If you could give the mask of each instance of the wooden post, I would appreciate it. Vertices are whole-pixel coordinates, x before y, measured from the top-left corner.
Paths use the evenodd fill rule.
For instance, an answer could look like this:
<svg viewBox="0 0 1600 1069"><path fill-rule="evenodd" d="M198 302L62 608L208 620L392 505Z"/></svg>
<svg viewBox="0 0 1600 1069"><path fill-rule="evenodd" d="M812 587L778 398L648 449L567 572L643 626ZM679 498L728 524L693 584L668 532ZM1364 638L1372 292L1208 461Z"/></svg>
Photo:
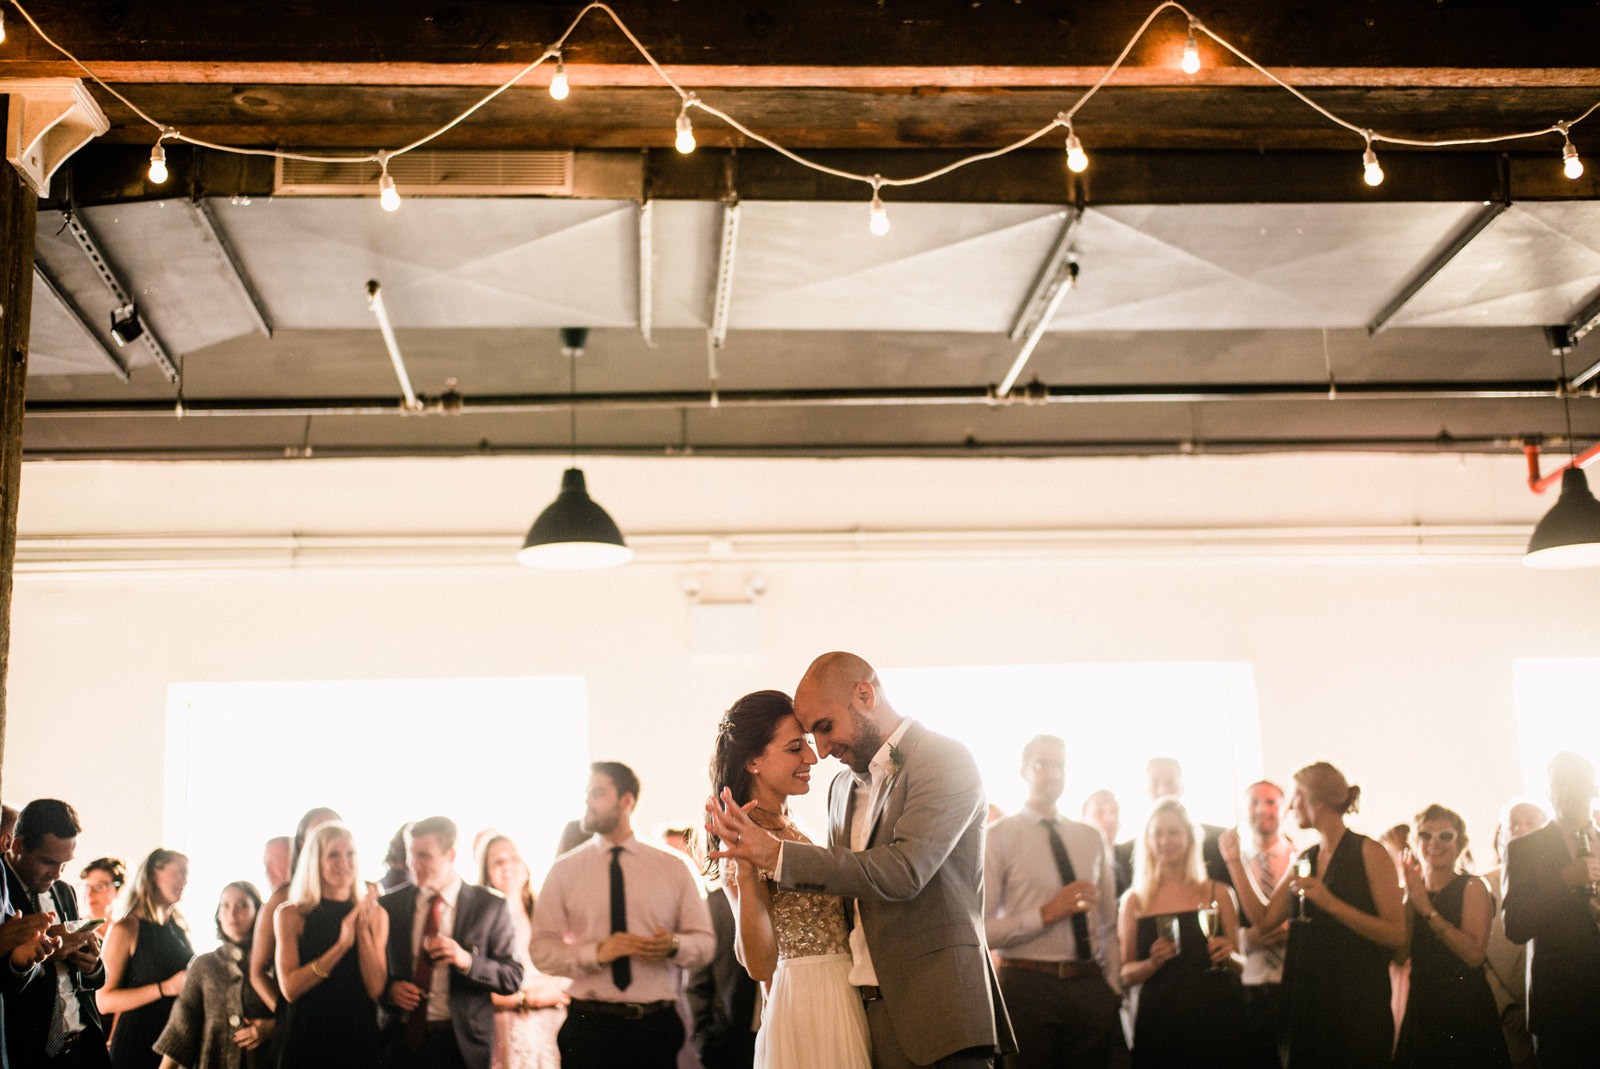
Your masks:
<svg viewBox="0 0 1600 1069"><path fill-rule="evenodd" d="M10 625L22 450L22 434L31 308L37 199L12 166L0 161L0 258L0 771L3 767L6 716L6 683L9 666ZM0 130L5 128L10 98L0 94Z"/></svg>

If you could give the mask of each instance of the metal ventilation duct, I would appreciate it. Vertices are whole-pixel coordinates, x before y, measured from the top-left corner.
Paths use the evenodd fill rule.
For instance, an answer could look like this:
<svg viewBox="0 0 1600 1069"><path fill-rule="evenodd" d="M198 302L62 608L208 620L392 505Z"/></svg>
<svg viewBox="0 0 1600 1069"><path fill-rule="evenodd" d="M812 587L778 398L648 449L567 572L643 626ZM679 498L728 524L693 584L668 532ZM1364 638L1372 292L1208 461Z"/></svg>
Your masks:
<svg viewBox="0 0 1600 1069"><path fill-rule="evenodd" d="M520 150L484 151L417 150L389 159L388 171L403 196L490 196L573 195L574 152ZM356 193L375 193L380 174L378 163L346 164L278 158L275 167L274 196L346 196ZM318 150L304 150L313 156Z"/></svg>

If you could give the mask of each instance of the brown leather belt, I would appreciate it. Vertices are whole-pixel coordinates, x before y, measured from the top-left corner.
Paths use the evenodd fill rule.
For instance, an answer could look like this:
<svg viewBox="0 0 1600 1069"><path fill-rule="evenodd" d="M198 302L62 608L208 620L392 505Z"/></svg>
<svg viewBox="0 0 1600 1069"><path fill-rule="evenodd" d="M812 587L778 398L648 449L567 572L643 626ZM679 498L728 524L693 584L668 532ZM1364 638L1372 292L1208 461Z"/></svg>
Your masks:
<svg viewBox="0 0 1600 1069"><path fill-rule="evenodd" d="M676 1010L676 1003L672 1000L638 1003L614 1002L599 1000L572 999L569 1005L569 1012L592 1013L626 1019L638 1020L656 1013Z"/></svg>
<svg viewBox="0 0 1600 1069"><path fill-rule="evenodd" d="M1012 958L1001 958L1001 967L1021 968L1043 973L1062 979L1090 977L1099 977L1103 974L1100 965L1097 961L1046 961Z"/></svg>

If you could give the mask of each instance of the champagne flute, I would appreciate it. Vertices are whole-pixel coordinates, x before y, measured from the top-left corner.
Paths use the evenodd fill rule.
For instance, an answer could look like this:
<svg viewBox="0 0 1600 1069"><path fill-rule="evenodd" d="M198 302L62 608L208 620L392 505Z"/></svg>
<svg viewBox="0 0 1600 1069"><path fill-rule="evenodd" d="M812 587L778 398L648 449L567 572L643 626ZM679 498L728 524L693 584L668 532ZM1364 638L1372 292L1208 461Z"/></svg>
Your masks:
<svg viewBox="0 0 1600 1069"><path fill-rule="evenodd" d="M1312 859L1308 856L1302 855L1297 857L1294 863L1295 875L1300 878L1309 878L1313 873L1313 866ZM1297 900L1294 913L1294 920L1307 920L1304 890L1296 890Z"/></svg>
<svg viewBox="0 0 1600 1069"><path fill-rule="evenodd" d="M1203 934L1208 941L1219 933L1219 910L1216 901L1212 900L1197 911L1198 921ZM1212 963L1206 971L1225 971L1224 966ZM1209 958L1209 943L1208 942L1207 952Z"/></svg>

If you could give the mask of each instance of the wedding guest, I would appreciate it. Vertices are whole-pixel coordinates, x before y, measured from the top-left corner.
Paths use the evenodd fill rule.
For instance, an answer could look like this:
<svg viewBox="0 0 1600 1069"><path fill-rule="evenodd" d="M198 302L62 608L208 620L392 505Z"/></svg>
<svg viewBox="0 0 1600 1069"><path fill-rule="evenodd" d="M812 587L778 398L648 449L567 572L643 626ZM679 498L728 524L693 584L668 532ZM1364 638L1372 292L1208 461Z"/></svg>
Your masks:
<svg viewBox="0 0 1600 1069"><path fill-rule="evenodd" d="M1600 927L1596 893L1600 880L1600 838L1591 811L1597 791L1593 764L1573 752L1557 753L1548 766L1550 800L1554 819L1544 827L1512 841L1507 847L1505 929L1512 942L1529 944L1527 1022L1541 1069L1593 1066L1600 1047L1600 1014L1595 1011L1594 992L1600 989Z"/></svg>
<svg viewBox="0 0 1600 1069"><path fill-rule="evenodd" d="M512 926L512 946L524 973L517 994L491 996L495 1011L491 1061L492 1069L560 1069L556 1036L565 1017L567 979L542 974L533 966L527 950L532 934L532 919L535 903L529 869L512 838L498 833L485 842L479 856L479 884L503 895Z"/></svg>
<svg viewBox="0 0 1600 1069"><path fill-rule="evenodd" d="M1390 1064L1396 1035L1390 1004L1388 966L1393 953L1406 945L1405 905L1393 864L1381 844L1346 828L1345 815L1356 811L1361 793L1331 763L1318 762L1296 771L1290 805L1301 828L1318 832L1319 843L1301 851L1297 864L1309 866L1310 875L1288 874L1265 899L1243 863L1237 831L1228 831L1218 841L1251 924L1268 931L1291 917L1291 900L1300 900L1305 920L1292 925L1286 951L1282 991L1288 1020L1288 1063L1296 1069L1379 1069Z"/></svg>
<svg viewBox="0 0 1600 1069"><path fill-rule="evenodd" d="M84 902L85 906L84 915L102 920L109 924L112 920L117 897L125 882L126 875L123 861L114 858L102 857L90 862L79 874L85 889Z"/></svg>
<svg viewBox="0 0 1600 1069"><path fill-rule="evenodd" d="M1005 1057L1007 1069L1051 1069L1063 1065L1105 1067L1113 1048L1121 1001L1115 874L1110 852L1101 830L1062 816L1056 808L1064 786L1066 743L1057 736L1039 735L1024 745L1020 775L1029 788L1026 804L1014 815L1000 821L987 831L984 869L986 938L999 957L999 982L1017 1040L1018 1051Z"/></svg>
<svg viewBox="0 0 1600 1069"><path fill-rule="evenodd" d="M1505 934L1504 909L1496 911L1491 927L1487 964L1487 974L1496 1002L1512 1065L1517 1069L1538 1069L1531 1038L1527 1029L1525 1010L1527 986L1526 947L1512 942ZM1548 819L1543 809L1531 801L1513 800L1505 806L1495 836L1496 868L1483 876L1496 900L1504 904L1504 866L1509 842L1544 826Z"/></svg>
<svg viewBox="0 0 1600 1069"><path fill-rule="evenodd" d="M410 826L409 821L398 828L388 844L385 856L385 873L377 880L380 892L386 894L411 885L413 881L406 850L406 836Z"/></svg>
<svg viewBox="0 0 1600 1069"><path fill-rule="evenodd" d="M1133 1069L1158 1069L1178 1065L1232 1069L1239 1064L1243 1041L1243 1005L1238 977L1244 964L1238 953L1238 916L1228 884L1210 879L1201 863L1200 833L1182 803L1172 795L1159 800L1148 819L1135 862L1134 885L1122 902L1119 923L1122 956L1121 977L1124 986L1140 985L1132 1048Z"/></svg>
<svg viewBox="0 0 1600 1069"><path fill-rule="evenodd" d="M1183 771L1180 763L1174 757L1153 757L1146 764L1147 792L1152 804L1168 797L1182 800L1184 793ZM1203 862L1211 879L1224 883L1231 883L1230 871L1218 852L1217 839L1224 829L1216 825L1200 824L1203 833L1202 852ZM1118 844L1115 849L1119 861L1132 872L1138 851L1136 841L1131 839Z"/></svg>
<svg viewBox="0 0 1600 1069"><path fill-rule="evenodd" d="M1242 978L1245 1007L1246 1034L1244 1064L1259 1069L1278 1069L1281 1065L1280 1048L1284 1028L1281 993L1284 953L1288 937L1289 921L1267 931L1250 925L1240 929L1245 956ZM1245 806L1251 837L1249 846L1242 849L1243 860L1260 887L1275 888L1289 870L1297 851L1281 830L1281 813L1284 801L1283 791L1274 783L1264 780L1253 784L1245 791Z"/></svg>
<svg viewBox="0 0 1600 1069"><path fill-rule="evenodd" d="M270 839L264 844L262 863L266 881L265 885L271 890L288 883L292 870L292 839L288 836L277 836Z"/></svg>
<svg viewBox="0 0 1600 1069"><path fill-rule="evenodd" d="M15 957L10 966L0 965L21 989L3 991L6 1005L5 1059L16 1069L50 1066L104 1067L108 1064L103 1030L93 994L107 979L97 934L92 931L69 931L69 924L79 918L74 888L60 877L74 856L80 825L74 808L57 799L40 799L29 803L20 813L4 869L5 899L34 915L54 914L55 923L47 929L55 943L39 969L33 970L31 961L18 975Z"/></svg>
<svg viewBox="0 0 1600 1069"><path fill-rule="evenodd" d="M125 915L112 927L105 946L106 980L97 997L99 1011L119 1015L110 1042L110 1058L113 1069L158 1069L160 1058L152 1046L163 1030L186 979L186 969L193 954L186 923L177 908L188 882L189 858L177 851L158 847L138 866L131 881Z"/></svg>
<svg viewBox="0 0 1600 1069"><path fill-rule="evenodd" d="M1391 960L1389 964L1391 1013L1395 1026L1395 1042L1398 1047L1400 1028L1404 1018L1409 996L1412 961L1408 955L1399 960ZM1397 880L1401 887L1405 886L1405 858L1409 848L1411 829L1409 824L1401 823L1389 827L1378 840L1389 856L1395 868Z"/></svg>
<svg viewBox="0 0 1600 1069"><path fill-rule="evenodd" d="M730 900L718 881L708 886L707 903L715 939L713 960L691 972L684 991L690 1009L691 1043L704 1069L753 1069L761 997L758 985L739 962L735 951L736 922Z"/></svg>
<svg viewBox="0 0 1600 1069"><path fill-rule="evenodd" d="M530 955L535 966L545 973L572 978L568 1016L557 1035L563 1069L603 1069L623 1065L645 1069L674 1069L685 1031L675 1008L681 973L711 959L715 936L694 874L682 856L636 839L631 822L641 786L633 770L616 761L591 764L582 828L595 838L556 859L536 899Z"/></svg>
<svg viewBox="0 0 1600 1069"><path fill-rule="evenodd" d="M220 947L197 957L190 963L180 995L153 1049L162 1056L160 1069L273 1069L275 1062L268 1041L274 1025L272 1015L245 976L256 917L261 905L259 891L248 881L234 881L223 888L214 919Z"/></svg>
<svg viewBox="0 0 1600 1069"><path fill-rule="evenodd" d="M523 975L513 950L511 918L500 895L480 886L466 885L456 870L457 825L446 816L431 816L412 823L407 832L407 855L415 884L383 896L379 903L388 915L388 980L384 1000L388 1022L388 1064L394 1069L489 1069L494 1022L493 995L515 995Z"/></svg>
<svg viewBox="0 0 1600 1069"><path fill-rule="evenodd" d="M1461 862L1467 843L1465 823L1458 813L1436 804L1416 816L1415 848L1407 854L1404 871L1412 922L1410 990L1395 1061L1396 1069L1509 1069L1509 1059L1484 967L1494 900L1483 880L1463 870Z"/></svg>
<svg viewBox="0 0 1600 1069"><path fill-rule="evenodd" d="M257 925L253 936L249 966L250 981L265 1004L275 1010L281 995L275 972L276 932L274 920L277 911L287 899L291 886L288 881L270 890L269 896L258 913ZM330 808L318 807L306 812L300 819L291 843L289 873L295 872L308 835L321 824L341 821L339 814Z"/></svg>
<svg viewBox="0 0 1600 1069"><path fill-rule="evenodd" d="M1113 792L1102 788L1091 793L1083 802L1081 813L1082 821L1100 830L1111 854L1118 900L1131 884L1131 865L1126 863L1118 853L1116 837L1120 830L1120 806Z"/></svg>
<svg viewBox="0 0 1600 1069"><path fill-rule="evenodd" d="M364 895L359 892L359 862L350 829L338 823L321 823L311 832L298 856L286 902L275 917L276 940L275 969L283 1000L278 1018L280 1067L287 1069L374 1069L381 1065L377 1007L386 982L385 946L389 935L389 915L379 906L375 885L368 885Z"/></svg>

